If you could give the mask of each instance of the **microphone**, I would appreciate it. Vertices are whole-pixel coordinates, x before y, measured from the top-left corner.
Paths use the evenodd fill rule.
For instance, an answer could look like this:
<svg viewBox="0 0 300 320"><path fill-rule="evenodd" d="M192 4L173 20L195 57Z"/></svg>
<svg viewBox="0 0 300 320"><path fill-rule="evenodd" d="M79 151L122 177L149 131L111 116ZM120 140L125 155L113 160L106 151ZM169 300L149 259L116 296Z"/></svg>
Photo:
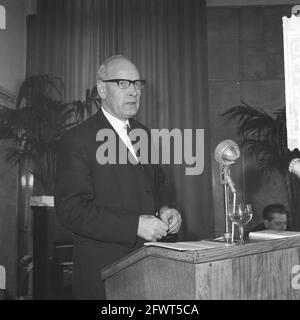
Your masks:
<svg viewBox="0 0 300 320"><path fill-rule="evenodd" d="M289 168L288 167L289 172L293 173L294 174L299 178L300 178L300 158L295 158L290 161Z"/></svg>
<svg viewBox="0 0 300 320"><path fill-rule="evenodd" d="M215 149L215 159L220 165L224 166L228 166L235 163L235 162L240 156L240 151L238 146L234 141L227 139L218 144L216 148Z"/></svg>
<svg viewBox="0 0 300 320"><path fill-rule="evenodd" d="M218 144L216 148L215 149L215 159L220 165L220 167L225 169L225 179L232 192L232 193L236 193L237 191L234 183L230 175L230 172L228 167L236 162L236 161L240 156L240 151L238 146L234 141L227 139Z"/></svg>

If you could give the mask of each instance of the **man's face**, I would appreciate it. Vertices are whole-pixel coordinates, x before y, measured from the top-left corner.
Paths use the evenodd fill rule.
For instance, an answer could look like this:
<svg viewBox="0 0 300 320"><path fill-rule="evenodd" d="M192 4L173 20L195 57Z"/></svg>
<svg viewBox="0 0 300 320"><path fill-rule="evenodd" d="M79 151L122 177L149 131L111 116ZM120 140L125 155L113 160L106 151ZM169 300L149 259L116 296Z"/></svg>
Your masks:
<svg viewBox="0 0 300 320"><path fill-rule="evenodd" d="M125 89L119 88L117 83L111 82L113 83L107 82L104 83L100 81L98 84L98 90L103 102L102 106L105 110L121 120L125 120L134 116L137 112L139 108L139 104L140 100L141 92L140 90L136 90L132 83L129 88ZM117 79L139 80L140 76L138 71L134 65L130 62L126 60L120 59L110 63L107 69L107 74L104 80Z"/></svg>
<svg viewBox="0 0 300 320"><path fill-rule="evenodd" d="M278 213L274 213L273 212L271 221L265 220L264 221L266 229L273 230L286 230L287 228L287 215L285 214Z"/></svg>

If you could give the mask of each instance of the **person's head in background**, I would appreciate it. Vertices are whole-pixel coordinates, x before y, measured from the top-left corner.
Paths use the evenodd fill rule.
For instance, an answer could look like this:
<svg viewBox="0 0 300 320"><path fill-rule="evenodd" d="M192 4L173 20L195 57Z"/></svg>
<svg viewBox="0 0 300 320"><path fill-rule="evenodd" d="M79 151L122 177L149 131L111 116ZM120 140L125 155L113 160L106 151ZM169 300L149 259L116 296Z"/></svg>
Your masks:
<svg viewBox="0 0 300 320"><path fill-rule="evenodd" d="M283 204L272 204L267 206L263 209L263 216L265 228L271 230L286 230L287 228L288 211Z"/></svg>

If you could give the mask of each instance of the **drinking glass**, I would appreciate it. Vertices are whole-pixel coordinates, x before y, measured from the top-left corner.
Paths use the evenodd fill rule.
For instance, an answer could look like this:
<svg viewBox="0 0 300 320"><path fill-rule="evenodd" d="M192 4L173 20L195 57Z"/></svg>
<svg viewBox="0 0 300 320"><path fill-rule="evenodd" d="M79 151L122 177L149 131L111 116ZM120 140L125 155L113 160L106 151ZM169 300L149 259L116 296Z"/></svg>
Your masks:
<svg viewBox="0 0 300 320"><path fill-rule="evenodd" d="M250 204L247 204L241 203L234 207L229 205L229 210L228 215L229 213L229 218L234 224L238 225L239 229L239 240L238 244L243 244L245 243L244 234L244 227L252 218L253 213L252 212L252 208Z"/></svg>

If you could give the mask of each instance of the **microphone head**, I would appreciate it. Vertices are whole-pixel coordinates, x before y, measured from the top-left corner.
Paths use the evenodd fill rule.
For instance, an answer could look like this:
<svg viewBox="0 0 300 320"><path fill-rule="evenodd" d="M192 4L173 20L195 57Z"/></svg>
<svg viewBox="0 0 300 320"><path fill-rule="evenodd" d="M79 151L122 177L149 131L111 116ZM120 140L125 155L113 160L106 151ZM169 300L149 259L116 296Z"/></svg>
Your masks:
<svg viewBox="0 0 300 320"><path fill-rule="evenodd" d="M215 160L220 164L224 166L228 166L234 163L240 156L240 151L238 145L232 140L227 139L218 144L216 148L215 149Z"/></svg>
<svg viewBox="0 0 300 320"><path fill-rule="evenodd" d="M293 173L294 174L299 178L300 178L300 158L295 158L293 159L292 159L289 165L289 169L288 167L289 172Z"/></svg>

